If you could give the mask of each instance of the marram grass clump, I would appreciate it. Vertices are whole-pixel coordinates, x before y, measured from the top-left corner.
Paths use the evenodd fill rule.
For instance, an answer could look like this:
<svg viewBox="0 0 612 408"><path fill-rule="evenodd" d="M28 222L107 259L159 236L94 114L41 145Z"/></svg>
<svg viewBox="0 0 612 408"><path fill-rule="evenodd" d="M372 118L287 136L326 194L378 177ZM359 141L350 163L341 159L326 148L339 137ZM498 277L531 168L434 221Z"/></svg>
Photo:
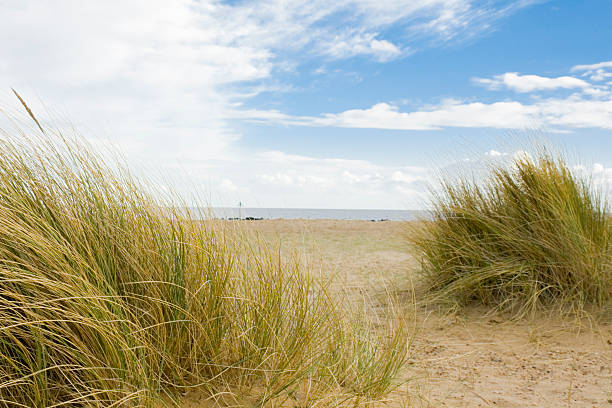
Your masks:
<svg viewBox="0 0 612 408"><path fill-rule="evenodd" d="M510 165L492 166L490 178L480 183L464 179L443 181L441 190L433 200L433 220L420 222L412 233L411 241L422 266L422 270L431 298L436 301L458 306L476 302L520 316L540 310L554 308L566 311L580 312L587 306L607 306L612 298L612 270L610 244L610 227L606 204L601 195L592 188L588 180L580 178L569 169L563 160L543 151L535 158L520 156Z"/></svg>
<svg viewBox="0 0 612 408"><path fill-rule="evenodd" d="M80 137L69 137L42 127L1 130L0 149L0 406L13 407L120 407L179 405L181 396L196 389L203 400L220 405L245 406L342 405L385 398L406 355L407 325L391 322L387 333L359 330L335 300L295 264L261 246L252 246L213 222L194 219L177 200L156 194L132 177L121 163L96 153ZM362 348L354 348L357 335ZM360 381L340 381L357 377Z"/></svg>

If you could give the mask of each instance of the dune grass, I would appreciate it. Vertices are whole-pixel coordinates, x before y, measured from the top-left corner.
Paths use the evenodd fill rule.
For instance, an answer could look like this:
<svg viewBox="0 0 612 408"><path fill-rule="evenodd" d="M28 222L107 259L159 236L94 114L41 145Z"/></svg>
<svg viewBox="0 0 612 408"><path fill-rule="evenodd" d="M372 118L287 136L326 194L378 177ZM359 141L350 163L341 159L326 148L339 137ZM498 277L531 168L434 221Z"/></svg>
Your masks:
<svg viewBox="0 0 612 408"><path fill-rule="evenodd" d="M375 331L346 314L339 302L293 261L282 258L264 245L250 245L213 222L201 222L196 214L187 214L180 200L159 193L134 177L120 161L98 153L81 138L42 127L32 127L20 125L11 131L1 130L0 151L0 406L15 407L87 406L94 407L179 405L182 394L195 389L213 404L239 406L310 406L317 402L326 406L360 403L385 398L405 358L409 330L401 319L390 319L387 331Z"/></svg>
<svg viewBox="0 0 612 408"><path fill-rule="evenodd" d="M526 156L518 158L510 165L493 167L489 178L484 182L478 183L465 178L443 181L441 190L433 200L433 220L421 222L411 233L411 243L420 261L430 296L433 300L460 307L475 302L500 310L510 311L518 316L549 308L579 313L589 306L601 307L609 304L612 297L612 270L610 246L610 225L608 221L608 206L601 194L594 190L588 180L580 178L571 171L563 160L542 150L535 159Z"/></svg>

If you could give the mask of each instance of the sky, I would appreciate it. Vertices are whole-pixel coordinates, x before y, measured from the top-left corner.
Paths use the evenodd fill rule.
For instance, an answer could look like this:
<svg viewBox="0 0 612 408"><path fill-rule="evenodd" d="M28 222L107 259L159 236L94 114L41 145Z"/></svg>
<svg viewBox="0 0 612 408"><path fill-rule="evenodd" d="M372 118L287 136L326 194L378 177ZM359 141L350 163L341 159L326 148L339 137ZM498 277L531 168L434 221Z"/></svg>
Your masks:
<svg viewBox="0 0 612 408"><path fill-rule="evenodd" d="M157 180L169 180L186 198L196 195L208 205L260 207L417 209L425 207L439 175L512 157L543 143L567 153L571 166L604 188L612 184L612 4L609 0L336 0L270 0L254 1L130 0L97 2L0 0L0 106L6 113L19 110L11 86L25 98L43 122L62 129L76 129L89 140L117 146L136 173Z"/></svg>

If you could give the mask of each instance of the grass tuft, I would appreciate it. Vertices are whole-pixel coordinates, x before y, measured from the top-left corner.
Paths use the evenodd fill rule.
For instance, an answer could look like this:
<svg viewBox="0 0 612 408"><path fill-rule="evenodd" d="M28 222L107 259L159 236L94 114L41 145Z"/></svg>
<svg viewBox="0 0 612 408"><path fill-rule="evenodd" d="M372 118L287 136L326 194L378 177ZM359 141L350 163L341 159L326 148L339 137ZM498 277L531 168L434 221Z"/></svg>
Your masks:
<svg viewBox="0 0 612 408"><path fill-rule="evenodd" d="M576 176L561 159L542 150L535 159L525 156L519 157L509 166L498 166L491 169L490 177L482 184L464 178L453 181L443 181L441 191L433 200L433 220L420 222L411 235L411 242L420 261L429 292L433 300L458 306L476 302L520 316L550 307L579 312L590 306L608 306L612 297L612 272L608 207L602 196L591 188L589 181Z"/></svg>
<svg viewBox="0 0 612 408"><path fill-rule="evenodd" d="M337 401L338 405L379 398L387 394L406 355L408 331L402 324L383 334L364 330L337 305L341 305L294 262L284 260L261 244L252 246L225 227L183 211L181 200L151 192L151 188L131 175L120 161L97 153L80 138L44 128L36 121L37 127L2 131L0 146L0 405L11 407L76 406L99 407L175 405L192 389L219 405L312 405L317 401ZM357 385L344 386L335 379L364 374Z"/></svg>

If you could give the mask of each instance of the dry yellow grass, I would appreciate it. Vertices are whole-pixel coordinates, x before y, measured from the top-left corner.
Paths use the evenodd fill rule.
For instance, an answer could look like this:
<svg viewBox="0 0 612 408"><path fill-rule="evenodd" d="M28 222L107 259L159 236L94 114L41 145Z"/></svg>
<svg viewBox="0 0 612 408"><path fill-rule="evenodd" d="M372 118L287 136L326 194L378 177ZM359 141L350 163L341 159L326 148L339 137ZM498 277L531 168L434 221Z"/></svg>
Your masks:
<svg viewBox="0 0 612 408"><path fill-rule="evenodd" d="M475 302L493 309L510 311L518 318L542 310L554 310L563 314L580 315L588 309L600 308L603 315L608 315L612 300L612 228L607 220L609 207L604 194L586 179L575 174L562 158L543 149L533 158L527 156L515 159L509 164L491 164L490 174L483 180L464 178L443 180L440 190L432 200L432 220L420 223L409 237L421 266L420 271L432 301L456 308Z"/></svg>
<svg viewBox="0 0 612 408"><path fill-rule="evenodd" d="M217 405L248 406L361 405L385 398L394 385L396 374L405 360L408 331L403 319L388 320L384 331L369 331L370 322L344 309L344 303L309 275L296 259L281 256L276 250L220 223L200 222L181 210L183 203L173 196L159 192L132 176L120 160L96 151L77 135L67 135L45 128L38 126L2 130L0 140L0 373L0 405L12 407L80 406L93 407L145 407L180 404L185 391L194 390Z"/></svg>
<svg viewBox="0 0 612 408"><path fill-rule="evenodd" d="M122 163L97 154L79 138L66 137L44 128L38 126L2 133L0 167L0 405L13 407L46 406L155 406L182 405L186 407L234 406L322 407L333 406L598 406L612 399L611 347L612 331L604 324L584 329L543 318L513 324L469 309L461 316L442 316L414 306L411 283L416 266L410 255L402 222L316 221L201 222L185 216L177 199L157 194L130 175ZM413 325L420 327L408 365L403 365Z"/></svg>

